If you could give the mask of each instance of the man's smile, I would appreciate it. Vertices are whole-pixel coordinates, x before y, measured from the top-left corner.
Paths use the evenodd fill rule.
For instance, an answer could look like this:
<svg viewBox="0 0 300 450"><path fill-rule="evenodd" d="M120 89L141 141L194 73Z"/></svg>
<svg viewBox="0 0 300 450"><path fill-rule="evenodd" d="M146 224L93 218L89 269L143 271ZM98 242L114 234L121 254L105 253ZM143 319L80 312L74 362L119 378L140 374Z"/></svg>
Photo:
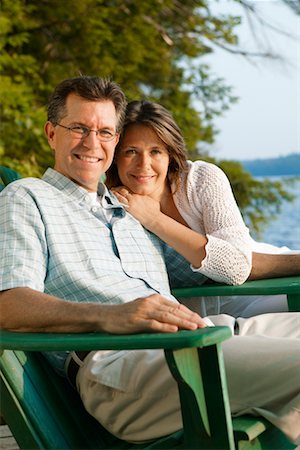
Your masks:
<svg viewBox="0 0 300 450"><path fill-rule="evenodd" d="M80 160L86 162L93 163L97 163L102 160L102 158L90 156L84 155L75 154L75 157Z"/></svg>

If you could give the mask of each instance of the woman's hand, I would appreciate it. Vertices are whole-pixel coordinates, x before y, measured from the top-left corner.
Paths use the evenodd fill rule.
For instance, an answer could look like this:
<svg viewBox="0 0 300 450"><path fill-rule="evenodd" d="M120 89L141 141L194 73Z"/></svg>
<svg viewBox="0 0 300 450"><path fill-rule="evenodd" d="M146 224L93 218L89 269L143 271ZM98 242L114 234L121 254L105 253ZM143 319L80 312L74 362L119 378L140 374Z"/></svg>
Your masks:
<svg viewBox="0 0 300 450"><path fill-rule="evenodd" d="M128 212L132 214L143 226L156 235L184 257L194 268L200 268L202 262L206 256L206 251L205 247L207 243L207 237L189 228L161 211L159 202L146 195L135 194L131 192L124 185L117 188L112 189L118 199L124 206Z"/></svg>
<svg viewBox="0 0 300 450"><path fill-rule="evenodd" d="M133 193L127 188L123 186L119 186L111 189L118 199L121 204L125 207L127 211L135 217L141 224L147 228L151 228L158 219L159 215L161 214L159 202L153 199L146 195L142 195Z"/></svg>

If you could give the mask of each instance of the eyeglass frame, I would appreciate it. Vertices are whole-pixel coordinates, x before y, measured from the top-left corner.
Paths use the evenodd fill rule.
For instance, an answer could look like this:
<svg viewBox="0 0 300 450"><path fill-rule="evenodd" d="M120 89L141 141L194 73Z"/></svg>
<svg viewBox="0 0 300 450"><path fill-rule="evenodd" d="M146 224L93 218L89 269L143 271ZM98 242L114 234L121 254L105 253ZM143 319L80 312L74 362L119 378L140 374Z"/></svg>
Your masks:
<svg viewBox="0 0 300 450"><path fill-rule="evenodd" d="M116 132L110 137L107 139L100 135L100 131L101 132L105 131L111 133L110 131L104 129L94 130L89 128L89 127L82 125L65 126L59 123L56 123L55 126L59 126L66 129L71 133L73 132L74 133L78 135L77 139L83 140L89 136L91 131L95 132L97 137L100 142L109 142L113 140L117 135L118 133ZM78 132L75 131L74 128L81 129L83 130L82 134L80 131Z"/></svg>

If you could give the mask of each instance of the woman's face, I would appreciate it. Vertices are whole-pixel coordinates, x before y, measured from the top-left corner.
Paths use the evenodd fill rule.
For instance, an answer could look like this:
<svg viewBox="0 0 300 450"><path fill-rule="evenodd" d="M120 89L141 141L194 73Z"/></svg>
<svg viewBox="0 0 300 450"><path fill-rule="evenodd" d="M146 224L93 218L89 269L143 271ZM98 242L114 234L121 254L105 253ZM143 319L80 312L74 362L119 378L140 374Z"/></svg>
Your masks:
<svg viewBox="0 0 300 450"><path fill-rule="evenodd" d="M159 201L164 193L169 192L167 175L169 164L169 154L165 144L150 127L140 124L133 124L128 127L120 143L116 160L119 177L123 185L127 187L135 193L143 195L148 195Z"/></svg>

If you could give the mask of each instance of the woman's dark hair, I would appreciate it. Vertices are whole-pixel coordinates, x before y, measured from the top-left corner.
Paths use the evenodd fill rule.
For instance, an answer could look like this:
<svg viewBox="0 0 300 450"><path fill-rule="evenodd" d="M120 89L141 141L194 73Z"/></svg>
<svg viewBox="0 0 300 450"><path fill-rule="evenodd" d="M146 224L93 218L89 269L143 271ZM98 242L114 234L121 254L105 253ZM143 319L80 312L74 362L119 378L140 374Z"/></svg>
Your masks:
<svg viewBox="0 0 300 450"><path fill-rule="evenodd" d="M49 121L56 125L67 114L66 107L66 100L70 94L75 94L85 99L92 101L112 101L115 107L118 122L117 125L117 133L121 130L125 118L126 100L125 95L120 87L115 82L95 76L80 76L62 81L55 89L49 100L47 109Z"/></svg>
<svg viewBox="0 0 300 450"><path fill-rule="evenodd" d="M148 101L142 100L140 101L132 101L127 105L125 119L123 129L121 133L120 140L116 148L115 157L113 163L106 173L106 183L108 187L114 187L122 184L118 174L117 163L118 151L122 143L122 138L126 133L127 128L134 124L139 124L144 125L152 129L164 143L169 153L170 161L168 171L168 179L170 186L175 186L176 191L179 181L179 172L186 170L186 165L187 155L185 143L181 131L169 111L160 104Z"/></svg>

